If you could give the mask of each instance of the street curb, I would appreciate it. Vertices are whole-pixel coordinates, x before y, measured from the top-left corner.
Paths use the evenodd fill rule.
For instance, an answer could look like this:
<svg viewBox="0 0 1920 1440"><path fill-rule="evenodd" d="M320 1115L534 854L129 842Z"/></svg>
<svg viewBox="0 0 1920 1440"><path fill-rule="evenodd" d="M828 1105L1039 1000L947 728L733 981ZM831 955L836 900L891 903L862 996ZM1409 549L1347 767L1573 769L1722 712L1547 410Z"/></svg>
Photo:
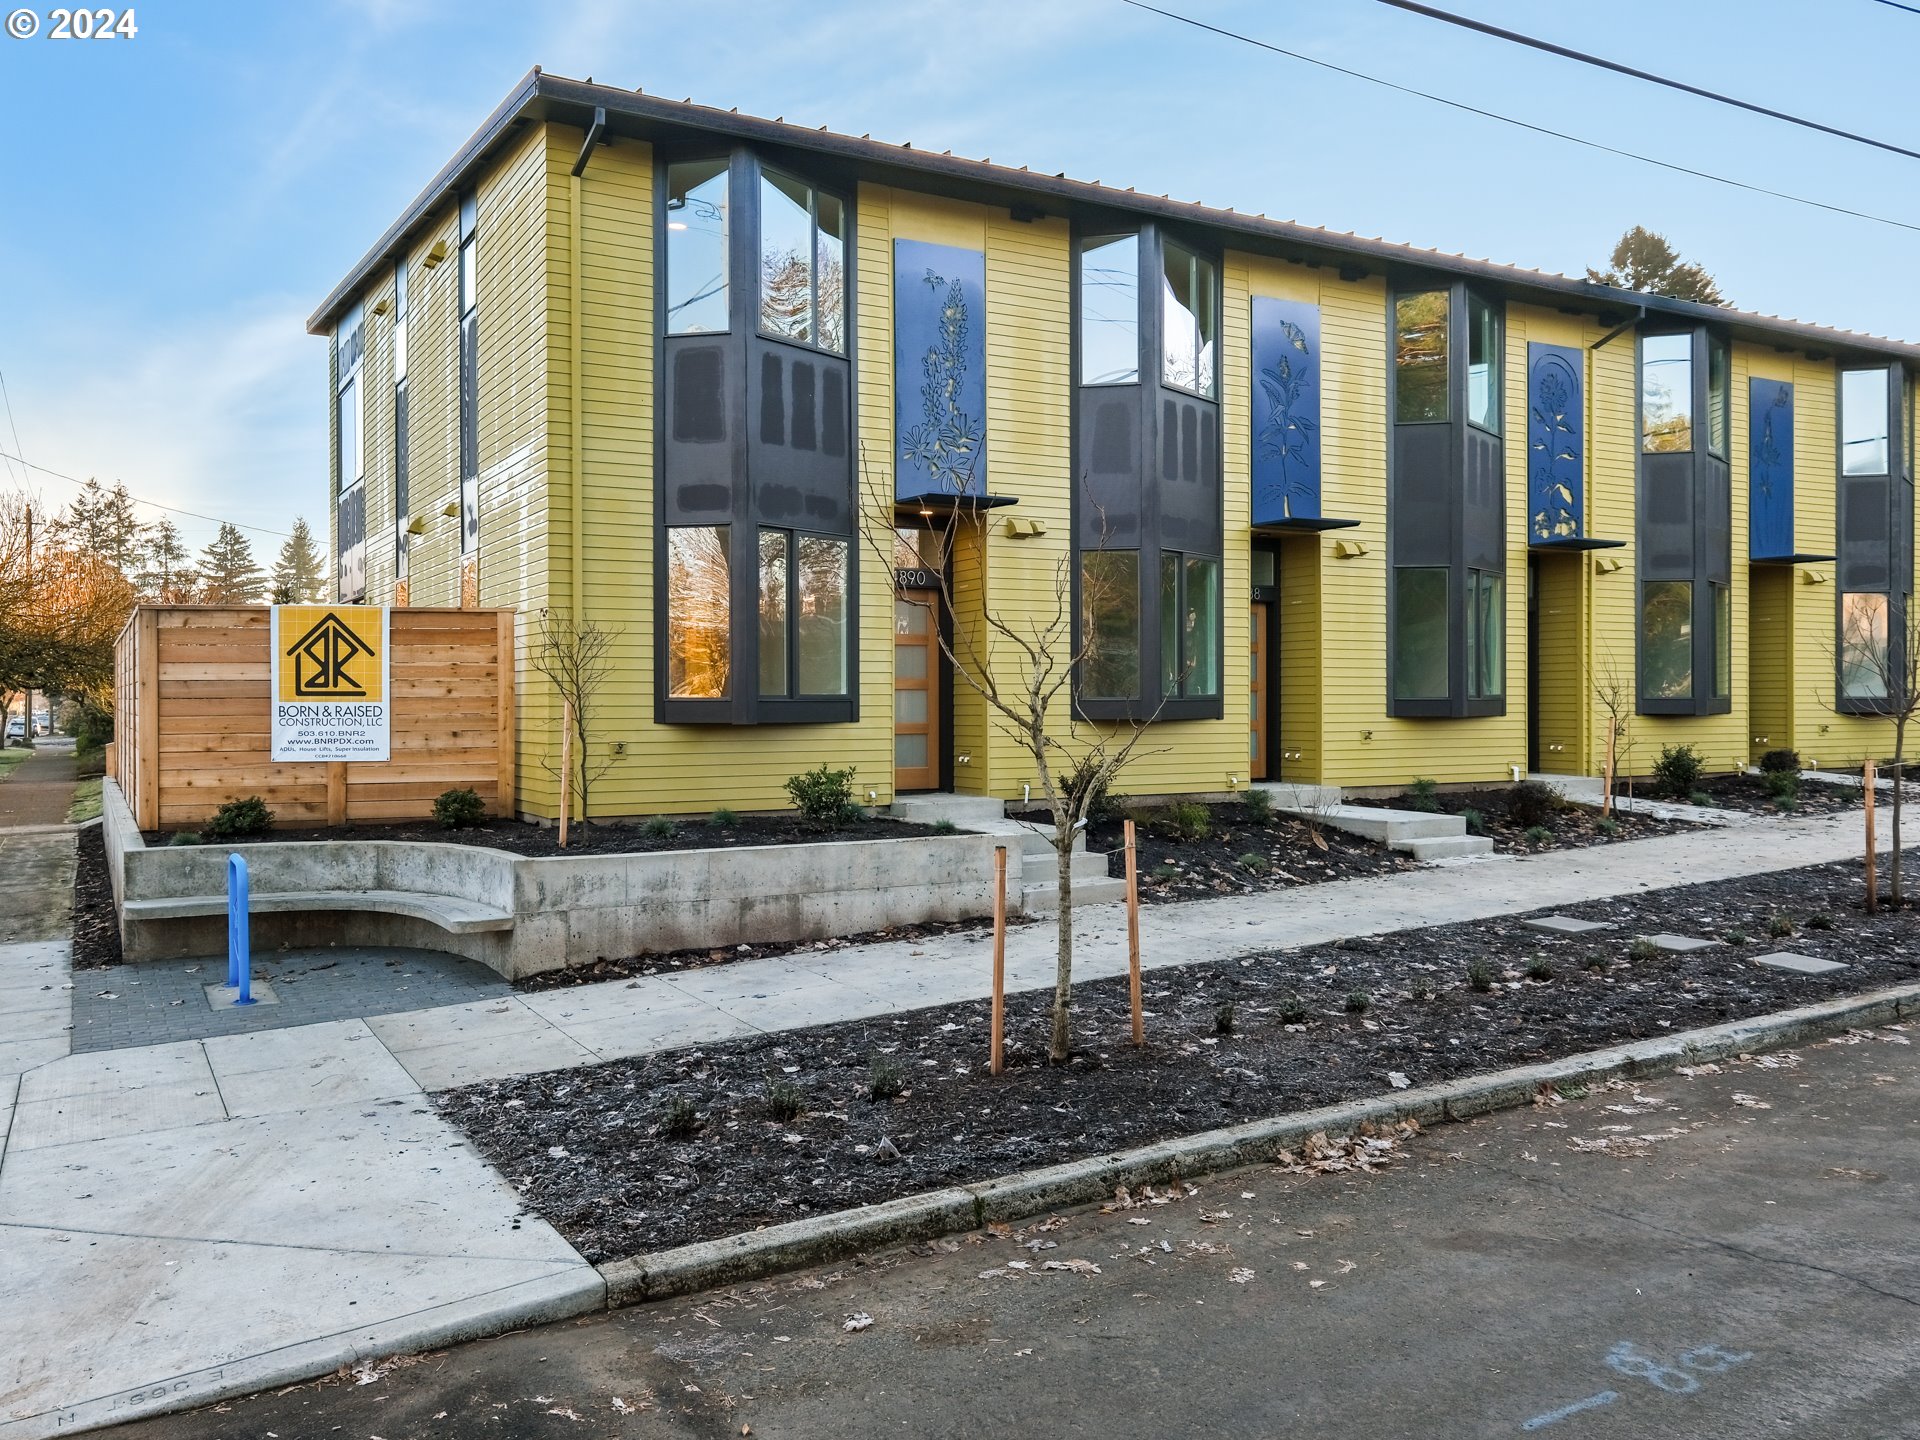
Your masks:
<svg viewBox="0 0 1920 1440"><path fill-rule="evenodd" d="M1468 1119L1527 1104L1545 1087L1638 1078L1745 1053L1789 1046L1920 1013L1920 984L1910 984L1430 1086L1409 1089L1206 1132L958 1187L952 1187L599 1265L610 1308L673 1297L855 1254L885 1245L911 1242L1107 1199L1116 1187L1167 1183L1267 1161L1320 1130L1335 1134L1411 1118L1424 1126Z"/></svg>

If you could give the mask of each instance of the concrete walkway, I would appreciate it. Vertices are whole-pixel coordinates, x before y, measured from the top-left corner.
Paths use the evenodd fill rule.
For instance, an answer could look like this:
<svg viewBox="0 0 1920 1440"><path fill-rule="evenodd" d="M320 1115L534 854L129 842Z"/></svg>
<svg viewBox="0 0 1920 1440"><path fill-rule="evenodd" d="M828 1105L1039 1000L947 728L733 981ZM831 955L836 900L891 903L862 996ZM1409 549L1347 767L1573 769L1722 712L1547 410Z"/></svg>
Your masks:
<svg viewBox="0 0 1920 1440"><path fill-rule="evenodd" d="M71 807L75 782L75 749L70 741L48 739L38 743L33 754L0 782L0 830L65 824Z"/></svg>
<svg viewBox="0 0 1920 1440"><path fill-rule="evenodd" d="M989 948L978 935L846 948L377 1017L69 1056L63 1029L39 1051L0 1044L0 1330L0 1438L62 1434L261 1388L373 1355L580 1313L603 1303L601 1279L425 1102L424 1092L496 1077L982 996L989 982ZM1462 921L1852 856L1860 840L1856 818L1770 819L1699 833L1528 857L1495 857L1393 876L1147 909L1142 918L1147 964L1161 967L1416 925ZM37 1034L65 1021L65 942L37 940L0 947L0 1002L39 1015ZM1115 974L1125 966L1122 910L1105 905L1078 915L1079 979ZM1009 985L1020 990L1051 984L1053 925L1016 928L1009 937Z"/></svg>

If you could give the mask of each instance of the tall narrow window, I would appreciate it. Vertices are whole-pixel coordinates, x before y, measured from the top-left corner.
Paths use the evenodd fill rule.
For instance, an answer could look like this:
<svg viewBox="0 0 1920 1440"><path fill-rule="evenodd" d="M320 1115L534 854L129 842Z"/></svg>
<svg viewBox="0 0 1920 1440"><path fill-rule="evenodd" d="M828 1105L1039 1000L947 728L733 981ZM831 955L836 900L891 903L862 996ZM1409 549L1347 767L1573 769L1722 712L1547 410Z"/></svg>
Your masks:
<svg viewBox="0 0 1920 1440"><path fill-rule="evenodd" d="M1660 581L1646 583L1642 588L1640 656L1642 681L1641 693L1648 698L1680 700L1693 698L1693 658L1692 581Z"/></svg>
<svg viewBox="0 0 1920 1440"><path fill-rule="evenodd" d="M725 331L729 325L728 201L728 162L722 158L675 164L668 167L667 230L667 333L678 334Z"/></svg>
<svg viewBox="0 0 1920 1440"><path fill-rule="evenodd" d="M844 353L844 272L845 208L842 202L806 183L769 169L762 171L760 190L761 263L759 321L761 332L775 337L814 345L836 353Z"/></svg>
<svg viewBox="0 0 1920 1440"><path fill-rule="evenodd" d="M1139 236L1085 239L1080 242L1079 300L1081 384L1089 385L1138 383L1139 374Z"/></svg>
<svg viewBox="0 0 1920 1440"><path fill-rule="evenodd" d="M1445 700L1449 695L1448 570L1441 567L1401 567L1396 572L1393 590L1393 695L1398 700Z"/></svg>
<svg viewBox="0 0 1920 1440"><path fill-rule="evenodd" d="M1841 390L1842 468L1845 475L1886 475L1889 470L1888 444L1889 372L1886 368L1843 371Z"/></svg>
<svg viewBox="0 0 1920 1440"><path fill-rule="evenodd" d="M1141 607L1138 551L1098 550L1083 553L1081 575L1083 622L1082 694L1095 698L1128 699L1140 694Z"/></svg>
<svg viewBox="0 0 1920 1440"><path fill-rule="evenodd" d="M731 688L731 569L728 526L696 527L672 527L667 530L667 665L669 694L683 698L727 698Z"/></svg>
<svg viewBox="0 0 1920 1440"><path fill-rule="evenodd" d="M410 524L408 350L408 268L403 259L395 268L395 318L393 332L394 381L394 506L395 528L395 580L403 585L409 580Z"/></svg>
<svg viewBox="0 0 1920 1440"><path fill-rule="evenodd" d="M460 212L458 359L459 373L459 467L461 526L461 554L463 559L478 553L479 483L477 392L477 202L470 194L461 201Z"/></svg>
<svg viewBox="0 0 1920 1440"><path fill-rule="evenodd" d="M1219 652L1220 644L1220 562L1216 559L1188 556L1184 562L1182 607L1182 646L1183 694L1188 697L1214 697L1220 694Z"/></svg>
<svg viewBox="0 0 1920 1440"><path fill-rule="evenodd" d="M1899 682L1902 678L1890 655L1889 600L1885 594L1855 593L1842 596L1839 675L1841 697L1852 701L1884 702L1889 696L1889 681Z"/></svg>
<svg viewBox="0 0 1920 1440"><path fill-rule="evenodd" d="M1707 436L1709 453L1724 459L1728 453L1728 434L1730 407L1730 363L1728 345L1717 336L1709 335L1708 340Z"/></svg>
<svg viewBox="0 0 1920 1440"><path fill-rule="evenodd" d="M1732 641L1731 590L1727 584L1710 582L1714 629L1714 686L1713 695L1715 699L1731 699Z"/></svg>
<svg viewBox="0 0 1920 1440"><path fill-rule="evenodd" d="M1443 422L1449 418L1450 293L1443 290L1400 295L1395 302L1395 418L1398 423Z"/></svg>
<svg viewBox="0 0 1920 1440"><path fill-rule="evenodd" d="M1162 378L1165 383L1212 399L1216 389L1216 271L1211 261L1167 240L1163 244L1162 323Z"/></svg>
<svg viewBox="0 0 1920 1440"><path fill-rule="evenodd" d="M357 303L338 325L335 344L336 393L335 407L336 451L335 497L336 593L342 601L361 600L365 591L365 533L366 493L363 484L366 451L364 351L366 326L361 308Z"/></svg>
<svg viewBox="0 0 1920 1440"><path fill-rule="evenodd" d="M799 694L810 696L845 696L848 692L850 631L848 602L850 550L849 540L800 534L797 538L797 559L795 579L795 645Z"/></svg>
<svg viewBox="0 0 1920 1440"><path fill-rule="evenodd" d="M1468 300L1468 327L1467 418L1471 424L1495 434L1500 434L1502 325L1500 312L1469 291Z"/></svg>
<svg viewBox="0 0 1920 1440"><path fill-rule="evenodd" d="M1504 576L1486 571L1470 569L1468 573L1468 600L1466 632L1466 653L1468 696L1475 699L1498 699L1504 695L1505 667L1505 613Z"/></svg>
<svg viewBox="0 0 1920 1440"><path fill-rule="evenodd" d="M789 561L790 539L788 532L779 530L761 530L759 540L759 688L762 696L785 696L789 693L788 672L788 633L790 566Z"/></svg>
<svg viewBox="0 0 1920 1440"><path fill-rule="evenodd" d="M1646 336L1642 342L1642 412L1643 450L1648 453L1680 453L1692 450L1693 385L1692 336L1688 334Z"/></svg>

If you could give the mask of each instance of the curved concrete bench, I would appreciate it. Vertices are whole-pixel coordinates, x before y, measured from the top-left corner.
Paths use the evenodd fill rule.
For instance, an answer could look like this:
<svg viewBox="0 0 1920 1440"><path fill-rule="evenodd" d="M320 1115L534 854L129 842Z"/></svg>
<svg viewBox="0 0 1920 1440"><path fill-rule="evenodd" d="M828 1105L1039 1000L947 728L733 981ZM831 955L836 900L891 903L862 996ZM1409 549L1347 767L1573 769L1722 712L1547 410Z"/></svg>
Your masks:
<svg viewBox="0 0 1920 1440"><path fill-rule="evenodd" d="M327 911L354 911L407 916L431 923L450 933L463 934L511 930L515 917L506 910L457 897L390 890L312 890L249 894L249 914L282 914ZM224 895L129 900L123 906L126 917L135 920L159 920L225 915L228 903Z"/></svg>

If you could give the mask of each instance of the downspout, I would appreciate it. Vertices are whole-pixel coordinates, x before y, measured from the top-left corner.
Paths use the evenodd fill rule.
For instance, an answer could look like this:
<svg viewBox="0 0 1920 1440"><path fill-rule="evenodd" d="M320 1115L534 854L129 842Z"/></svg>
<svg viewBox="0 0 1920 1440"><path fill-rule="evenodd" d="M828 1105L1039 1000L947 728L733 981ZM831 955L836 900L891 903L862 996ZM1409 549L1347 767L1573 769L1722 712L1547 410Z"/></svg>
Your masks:
<svg viewBox="0 0 1920 1440"><path fill-rule="evenodd" d="M1595 651L1597 599L1593 557L1583 556L1582 571L1583 650L1585 654L1582 702L1582 772L1604 769L1604 743L1596 750L1592 726L1599 713L1596 696ZM1586 403L1591 407L1594 394L1593 353L1643 321L1647 313L1646 306L1639 305L1632 314L1587 347ZM1590 443L1586 448L1587 475L1583 476L1590 511L1594 495L1592 480L1592 449ZM1625 756L1616 755L1616 763L1624 763ZM1636 435L1633 442L1637 448L1639 441ZM1591 425L1586 430L1591 438Z"/></svg>

